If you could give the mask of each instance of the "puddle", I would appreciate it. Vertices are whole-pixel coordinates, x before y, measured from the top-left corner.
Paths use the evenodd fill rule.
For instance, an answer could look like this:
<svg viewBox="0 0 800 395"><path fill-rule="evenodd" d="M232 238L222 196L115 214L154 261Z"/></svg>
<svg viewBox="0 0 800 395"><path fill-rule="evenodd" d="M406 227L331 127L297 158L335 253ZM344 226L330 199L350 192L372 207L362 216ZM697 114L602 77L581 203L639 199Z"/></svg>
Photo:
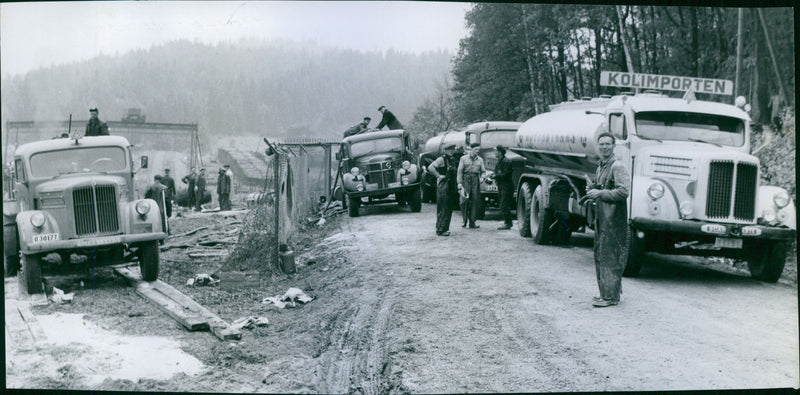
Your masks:
<svg viewBox="0 0 800 395"><path fill-rule="evenodd" d="M193 375L201 372L204 366L199 360L181 350L179 342L165 338L150 336L126 336L103 329L83 319L81 314L56 313L36 317L47 337L48 345L40 351L7 355L7 362L11 362L7 373L8 387L24 386L32 378L45 376L62 382L66 379L79 387L83 385L96 385L107 379L118 379L135 381L142 379L166 380L178 372ZM65 371L69 372L69 378L65 377Z"/></svg>

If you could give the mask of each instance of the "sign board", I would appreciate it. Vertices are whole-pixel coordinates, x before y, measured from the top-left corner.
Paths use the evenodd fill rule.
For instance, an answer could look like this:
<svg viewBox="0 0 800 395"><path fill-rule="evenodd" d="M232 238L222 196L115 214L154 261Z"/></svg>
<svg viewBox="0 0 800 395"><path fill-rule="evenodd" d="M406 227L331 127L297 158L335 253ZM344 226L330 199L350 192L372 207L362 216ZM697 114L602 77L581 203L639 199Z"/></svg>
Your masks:
<svg viewBox="0 0 800 395"><path fill-rule="evenodd" d="M600 85L634 89L652 89L661 90L684 91L692 90L697 93L703 93L727 95L733 95L733 81L727 80L687 77L647 74L607 71L601 71Z"/></svg>

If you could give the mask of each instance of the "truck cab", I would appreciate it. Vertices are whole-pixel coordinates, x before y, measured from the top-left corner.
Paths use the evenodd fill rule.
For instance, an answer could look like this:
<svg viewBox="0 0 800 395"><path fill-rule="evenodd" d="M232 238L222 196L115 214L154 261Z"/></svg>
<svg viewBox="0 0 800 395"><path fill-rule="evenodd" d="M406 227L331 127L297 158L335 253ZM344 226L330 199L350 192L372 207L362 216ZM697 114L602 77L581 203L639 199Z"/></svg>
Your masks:
<svg viewBox="0 0 800 395"><path fill-rule="evenodd" d="M379 204L395 202L402 206L409 205L412 212L419 212L421 208L420 183L421 178L420 169L415 163L413 156L409 133L404 130L390 130L388 131L371 131L348 137L343 140L336 158L340 161L340 171L342 175L342 201L348 208L349 216L354 217L359 215L360 206L366 204Z"/></svg>
<svg viewBox="0 0 800 395"><path fill-rule="evenodd" d="M92 267L121 263L125 252L134 252L138 257L143 279L151 282L158 278L159 257L158 243L166 238L158 205L152 199L135 199L134 194L134 165L128 140L119 136L98 136L73 139L56 139L23 144L14 153L11 175L11 193L4 200L4 252L7 272L14 272L21 267L28 293L42 292L41 277L42 269L49 264L44 258L51 253L57 253L60 257L61 270L70 267L70 254L86 255Z"/></svg>

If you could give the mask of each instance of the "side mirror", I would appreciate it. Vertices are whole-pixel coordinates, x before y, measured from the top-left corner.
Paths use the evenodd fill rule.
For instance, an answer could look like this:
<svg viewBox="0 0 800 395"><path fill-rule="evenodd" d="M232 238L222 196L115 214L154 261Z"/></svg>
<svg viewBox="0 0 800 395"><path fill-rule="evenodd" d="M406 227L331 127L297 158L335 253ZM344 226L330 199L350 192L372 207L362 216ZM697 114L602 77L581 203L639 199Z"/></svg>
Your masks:
<svg viewBox="0 0 800 395"><path fill-rule="evenodd" d="M140 163L140 168L148 168L148 156L141 156L140 160L141 164Z"/></svg>
<svg viewBox="0 0 800 395"><path fill-rule="evenodd" d="M342 155L341 151L337 151L335 155L335 157L337 160L341 160L342 159Z"/></svg>

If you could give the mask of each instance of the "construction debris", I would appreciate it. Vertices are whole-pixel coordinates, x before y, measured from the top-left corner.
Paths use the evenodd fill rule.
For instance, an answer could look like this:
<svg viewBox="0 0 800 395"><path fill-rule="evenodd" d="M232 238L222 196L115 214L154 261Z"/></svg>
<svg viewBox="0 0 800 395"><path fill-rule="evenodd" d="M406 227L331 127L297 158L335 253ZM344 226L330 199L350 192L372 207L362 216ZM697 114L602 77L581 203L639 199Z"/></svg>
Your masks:
<svg viewBox="0 0 800 395"><path fill-rule="evenodd" d="M267 297L262 300L262 304L269 304L271 303L281 309L285 308L286 306L295 307L297 302L305 304L313 300L313 298L304 293L300 288L289 288L286 293L282 296Z"/></svg>
<svg viewBox="0 0 800 395"><path fill-rule="evenodd" d="M208 274L203 273L195 275L195 277L188 280L187 283L188 286L216 286L220 284L220 280L216 279Z"/></svg>
<svg viewBox="0 0 800 395"><path fill-rule="evenodd" d="M51 296L50 295L50 300L55 303L64 304L73 302L74 292L69 292L71 293L65 294L60 288L53 287L53 292Z"/></svg>
<svg viewBox="0 0 800 395"><path fill-rule="evenodd" d="M250 316L238 319L231 324L232 327L238 329L252 329L258 326L265 326L269 324L268 318L264 317L258 317Z"/></svg>

